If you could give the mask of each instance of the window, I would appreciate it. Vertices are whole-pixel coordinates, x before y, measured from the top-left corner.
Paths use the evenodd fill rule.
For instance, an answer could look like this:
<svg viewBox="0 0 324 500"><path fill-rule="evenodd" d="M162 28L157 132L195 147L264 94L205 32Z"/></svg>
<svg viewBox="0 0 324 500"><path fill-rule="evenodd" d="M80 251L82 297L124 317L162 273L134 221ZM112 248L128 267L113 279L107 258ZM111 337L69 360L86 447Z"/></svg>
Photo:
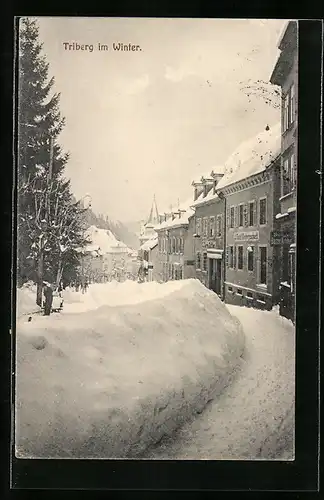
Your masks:
<svg viewBox="0 0 324 500"><path fill-rule="evenodd" d="M295 90L294 85L292 85L286 95L284 96L283 101L283 131L286 131L294 121L295 119Z"/></svg>
<svg viewBox="0 0 324 500"><path fill-rule="evenodd" d="M228 289L228 291L233 293L233 287L229 286Z"/></svg>
<svg viewBox="0 0 324 500"><path fill-rule="evenodd" d="M263 198L259 200L259 224L261 225L265 225L267 222L267 202L266 198Z"/></svg>
<svg viewBox="0 0 324 500"><path fill-rule="evenodd" d="M216 235L217 237L221 237L222 233L222 217L221 215L217 215L216 222Z"/></svg>
<svg viewBox="0 0 324 500"><path fill-rule="evenodd" d="M267 247L260 247L260 259L259 263L260 267L260 284L266 284L267 282Z"/></svg>
<svg viewBox="0 0 324 500"><path fill-rule="evenodd" d="M214 237L215 235L215 217L213 216L210 217L209 228L209 235L210 237Z"/></svg>
<svg viewBox="0 0 324 500"><path fill-rule="evenodd" d="M252 299L253 299L253 293L249 291L247 291L247 295L246 293L247 298Z"/></svg>
<svg viewBox="0 0 324 500"><path fill-rule="evenodd" d="M249 246L247 249L247 267L248 271L253 271L254 269L254 248L253 246Z"/></svg>
<svg viewBox="0 0 324 500"><path fill-rule="evenodd" d="M199 236L201 235L201 218L197 218L196 221L196 235Z"/></svg>
<svg viewBox="0 0 324 500"><path fill-rule="evenodd" d="M179 253L179 245L180 247L179 242L179 238L176 238L176 249L175 247L176 253Z"/></svg>
<svg viewBox="0 0 324 500"><path fill-rule="evenodd" d="M168 253L170 254L172 251L172 242L170 237L169 236L168 243Z"/></svg>
<svg viewBox="0 0 324 500"><path fill-rule="evenodd" d="M174 236L172 239L172 253L175 253L176 247L176 240Z"/></svg>
<svg viewBox="0 0 324 500"><path fill-rule="evenodd" d="M200 252L197 252L196 257L196 267L197 269L201 269L201 256Z"/></svg>
<svg viewBox="0 0 324 500"><path fill-rule="evenodd" d="M244 223L244 206L245 205L241 204L239 206L239 227L243 227Z"/></svg>
<svg viewBox="0 0 324 500"><path fill-rule="evenodd" d="M229 246L229 266L230 268L234 268L234 248L233 246Z"/></svg>
<svg viewBox="0 0 324 500"><path fill-rule="evenodd" d="M237 289L236 293L239 295L240 295L244 294L242 293L242 289Z"/></svg>
<svg viewBox="0 0 324 500"><path fill-rule="evenodd" d="M206 251L203 255L203 270L206 271L207 271L207 255Z"/></svg>
<svg viewBox="0 0 324 500"><path fill-rule="evenodd" d="M283 196L293 191L296 186L296 173L295 156L292 152L283 160L282 179L282 196Z"/></svg>
<svg viewBox="0 0 324 500"><path fill-rule="evenodd" d="M206 236L208 235L208 218L203 218L203 235Z"/></svg>
<svg viewBox="0 0 324 500"><path fill-rule="evenodd" d="M248 217L248 225L250 226L254 226L255 222L254 219L255 203L256 202L253 201L249 202Z"/></svg>
<svg viewBox="0 0 324 500"><path fill-rule="evenodd" d="M184 241L182 237L180 239L180 253L183 253L184 251Z"/></svg>
<svg viewBox="0 0 324 500"><path fill-rule="evenodd" d="M238 246L238 266L237 266L239 270L242 270L243 268L243 246L239 245L241 246Z"/></svg>
<svg viewBox="0 0 324 500"><path fill-rule="evenodd" d="M235 216L235 207L231 207L230 210L230 228L234 228Z"/></svg>

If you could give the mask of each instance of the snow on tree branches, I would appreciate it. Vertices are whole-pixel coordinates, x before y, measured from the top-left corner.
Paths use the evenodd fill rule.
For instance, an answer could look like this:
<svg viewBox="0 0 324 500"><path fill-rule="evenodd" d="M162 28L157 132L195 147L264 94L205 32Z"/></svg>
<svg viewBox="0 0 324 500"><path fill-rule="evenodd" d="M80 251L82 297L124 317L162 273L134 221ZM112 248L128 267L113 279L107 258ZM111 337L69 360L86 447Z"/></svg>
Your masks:
<svg viewBox="0 0 324 500"><path fill-rule="evenodd" d="M77 247L82 247L86 242L83 220L84 209L73 199L69 181L64 178L65 167L69 159L69 155L63 152L56 140L66 123L59 110L60 94L53 92L54 78L48 76L49 66L42 52L42 45L39 40L37 21L24 17L20 22L19 44L18 121L18 166L17 179L18 201L18 281L22 283L30 279L38 282L43 279L58 283L63 277L65 267L69 269L69 273L77 272L78 263Z"/></svg>

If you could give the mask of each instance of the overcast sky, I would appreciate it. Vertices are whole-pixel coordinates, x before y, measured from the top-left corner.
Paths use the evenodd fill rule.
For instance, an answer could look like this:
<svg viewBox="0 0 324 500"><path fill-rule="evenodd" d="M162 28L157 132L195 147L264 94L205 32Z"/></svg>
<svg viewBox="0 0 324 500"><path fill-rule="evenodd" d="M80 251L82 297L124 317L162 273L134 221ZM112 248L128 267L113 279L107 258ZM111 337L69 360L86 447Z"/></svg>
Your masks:
<svg viewBox="0 0 324 500"><path fill-rule="evenodd" d="M66 120L66 126L60 137L60 143L72 155L66 170L76 197L91 194L93 210L123 221L145 219L149 213L154 192L161 212L176 204L178 199L187 200L192 191L191 182L201 174L222 163L241 142L279 120L279 110L265 103L263 99L247 96L242 87L248 81L264 80L268 81L278 55L277 43L284 25L283 20L148 19L62 18L39 18L40 36L50 67L50 76L55 76L55 91L61 92L61 111ZM128 52L112 51L113 41L140 45L141 50ZM95 45L93 51L64 50L64 42ZM98 42L110 46L109 51L97 51Z"/></svg>

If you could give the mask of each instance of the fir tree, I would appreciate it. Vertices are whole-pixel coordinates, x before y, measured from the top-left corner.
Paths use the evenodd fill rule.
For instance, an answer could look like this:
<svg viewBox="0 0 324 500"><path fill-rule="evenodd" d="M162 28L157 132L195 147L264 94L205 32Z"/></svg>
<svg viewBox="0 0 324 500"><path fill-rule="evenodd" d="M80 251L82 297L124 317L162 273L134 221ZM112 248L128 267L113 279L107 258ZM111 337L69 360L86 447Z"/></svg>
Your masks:
<svg viewBox="0 0 324 500"><path fill-rule="evenodd" d="M78 266L78 248L85 244L83 217L84 210L79 203L74 201L71 193L70 184L64 177L64 170L69 157L57 143L57 139L64 126L64 120L61 116L59 108L60 94L53 93L54 78L48 78L49 66L42 52L42 45L39 41L38 27L35 20L24 18L20 21L19 43L18 128L18 173L17 177L18 197L18 278L21 283L29 279L40 282L45 276L48 280L58 282L63 276L65 266L72 268Z"/></svg>

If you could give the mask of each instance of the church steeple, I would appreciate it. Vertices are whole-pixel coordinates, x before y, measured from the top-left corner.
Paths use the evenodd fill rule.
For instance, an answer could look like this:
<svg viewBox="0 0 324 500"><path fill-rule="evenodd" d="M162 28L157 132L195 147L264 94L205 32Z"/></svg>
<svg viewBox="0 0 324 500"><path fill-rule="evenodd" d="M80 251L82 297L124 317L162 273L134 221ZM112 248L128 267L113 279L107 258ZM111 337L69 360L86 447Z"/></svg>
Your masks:
<svg viewBox="0 0 324 500"><path fill-rule="evenodd" d="M150 212L149 217L146 223L147 224L158 224L159 222L159 214L156 201L155 195L154 193L152 205Z"/></svg>

